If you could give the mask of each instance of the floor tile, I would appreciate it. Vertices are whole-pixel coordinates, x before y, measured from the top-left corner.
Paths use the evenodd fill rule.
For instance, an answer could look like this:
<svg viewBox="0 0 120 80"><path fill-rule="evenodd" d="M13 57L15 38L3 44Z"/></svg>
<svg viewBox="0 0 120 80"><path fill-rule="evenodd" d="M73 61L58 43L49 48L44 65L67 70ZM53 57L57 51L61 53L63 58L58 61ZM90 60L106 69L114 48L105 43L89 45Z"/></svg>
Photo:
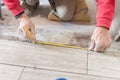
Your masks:
<svg viewBox="0 0 120 80"><path fill-rule="evenodd" d="M0 64L0 80L18 80L20 76L23 69L24 68L18 67L13 66L5 65Z"/></svg>
<svg viewBox="0 0 120 80"><path fill-rule="evenodd" d="M87 65L87 51L83 51L76 49L63 48L48 46L36 45L27 43L11 41L4 40L0 40L0 45L3 47L0 47L0 52L1 50L0 54L1 58L0 56L0 63L5 63L10 64L26 66L31 67L37 66L35 67L50 69L63 71L79 73L86 73Z"/></svg>
<svg viewBox="0 0 120 80"><path fill-rule="evenodd" d="M66 78L68 80L116 80L118 79L113 79L100 77L90 76L78 74L66 73L61 72L49 71L45 70L41 70L35 69L37 70L31 69L27 69L29 68L25 69L25 70L21 78L21 80L55 80L57 78Z"/></svg>
<svg viewBox="0 0 120 80"><path fill-rule="evenodd" d="M88 62L88 73L90 74L102 76L107 77L120 78L120 63L117 58L116 58L114 54L115 52L114 50L113 52L108 50L108 51L104 53L90 52Z"/></svg>

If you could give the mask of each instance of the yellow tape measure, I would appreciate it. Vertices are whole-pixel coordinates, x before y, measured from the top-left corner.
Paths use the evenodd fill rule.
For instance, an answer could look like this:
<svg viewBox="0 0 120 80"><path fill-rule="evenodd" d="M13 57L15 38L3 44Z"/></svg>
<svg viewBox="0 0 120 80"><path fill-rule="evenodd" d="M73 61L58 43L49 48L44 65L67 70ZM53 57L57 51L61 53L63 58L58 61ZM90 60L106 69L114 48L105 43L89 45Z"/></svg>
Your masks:
<svg viewBox="0 0 120 80"><path fill-rule="evenodd" d="M76 49L87 50L87 48L80 47L78 46L74 46L65 44L61 44L48 42L36 41L36 44L48 45L60 47L71 48Z"/></svg>
<svg viewBox="0 0 120 80"><path fill-rule="evenodd" d="M32 35L31 34L27 26L26 25L22 28L24 29L26 33L28 38L33 42L31 43L35 43L36 42Z"/></svg>
<svg viewBox="0 0 120 80"><path fill-rule="evenodd" d="M25 26L23 27L27 35L27 36L32 42L33 43L40 45L48 45L60 47L71 48L83 50L87 50L89 49L77 46L74 46L65 44L61 44L48 42L36 41L35 40L32 36L27 26Z"/></svg>

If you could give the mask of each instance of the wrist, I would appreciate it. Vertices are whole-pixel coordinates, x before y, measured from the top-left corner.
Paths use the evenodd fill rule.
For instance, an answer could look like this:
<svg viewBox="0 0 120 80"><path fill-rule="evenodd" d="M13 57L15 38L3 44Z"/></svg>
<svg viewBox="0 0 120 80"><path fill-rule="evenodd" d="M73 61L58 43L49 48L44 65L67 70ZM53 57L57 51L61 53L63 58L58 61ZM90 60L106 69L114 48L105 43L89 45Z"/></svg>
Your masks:
<svg viewBox="0 0 120 80"><path fill-rule="evenodd" d="M109 31L109 28L104 26L96 26L99 28Z"/></svg>
<svg viewBox="0 0 120 80"><path fill-rule="evenodd" d="M18 22L20 22L22 20L29 20L27 15L24 13L20 15L18 19L17 17Z"/></svg>
<svg viewBox="0 0 120 80"><path fill-rule="evenodd" d="M18 19L24 14L25 14L23 10L22 12L21 12L14 17L17 19Z"/></svg>

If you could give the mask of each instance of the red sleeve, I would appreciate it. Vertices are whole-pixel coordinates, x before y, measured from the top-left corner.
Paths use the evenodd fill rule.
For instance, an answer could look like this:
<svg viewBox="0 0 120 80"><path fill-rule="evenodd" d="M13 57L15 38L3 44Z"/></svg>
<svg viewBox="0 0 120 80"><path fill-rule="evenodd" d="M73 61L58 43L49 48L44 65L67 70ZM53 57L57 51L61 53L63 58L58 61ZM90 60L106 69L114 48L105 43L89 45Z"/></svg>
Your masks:
<svg viewBox="0 0 120 80"><path fill-rule="evenodd" d="M4 3L14 16L15 16L23 11L23 10L20 4L19 0L3 0Z"/></svg>
<svg viewBox="0 0 120 80"><path fill-rule="evenodd" d="M97 17L96 15L97 22L96 26L99 27L99 26L103 26L109 29L110 29L111 24L113 15L114 15L115 1L116 0L96 0L97 2Z"/></svg>

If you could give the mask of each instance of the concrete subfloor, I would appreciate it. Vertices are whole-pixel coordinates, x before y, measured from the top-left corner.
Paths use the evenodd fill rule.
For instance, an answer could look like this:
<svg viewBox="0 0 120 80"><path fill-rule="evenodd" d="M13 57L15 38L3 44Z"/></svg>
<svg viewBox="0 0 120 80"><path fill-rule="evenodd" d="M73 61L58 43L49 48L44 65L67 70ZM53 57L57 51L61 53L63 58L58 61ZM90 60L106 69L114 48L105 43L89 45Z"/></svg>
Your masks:
<svg viewBox="0 0 120 80"><path fill-rule="evenodd" d="M46 1L42 0L41 1L41 6L36 10L35 11L30 18L31 18L31 19L35 25L36 29L36 36L37 40L39 40L49 42L60 43L74 45L86 47L89 45L90 37L95 27L95 24L88 23L76 22L61 22L49 21L47 18L48 13L49 15L50 9L49 5L47 1L47 0ZM10 12L5 8L7 7L2 7L3 18L4 16L5 20L0 20L0 32L3 34L0 34L1 38L10 39L12 38L14 40L18 39L17 27L20 26L17 23L17 22Z"/></svg>
<svg viewBox="0 0 120 80"><path fill-rule="evenodd" d="M90 37L92 33L95 26L96 25L88 25L88 23L71 22L61 22L49 21L47 18L47 16L49 12L49 8L50 7L42 5L44 6L42 6L36 10L33 14L31 18L34 24L35 24L36 30L36 39L42 41L58 43L62 43L67 44L75 45L87 47L89 45L86 43L89 43ZM3 18L4 16L5 20L0 20L0 32L3 34L0 34L1 37L3 38L10 39L14 37L15 39L18 38L17 28L19 25L18 26L17 22L10 12L5 8L3 6Z"/></svg>
<svg viewBox="0 0 120 80"><path fill-rule="evenodd" d="M36 39L41 41L50 42L66 44L75 45L84 47L88 47L90 40L90 38L94 30L96 21L95 19L96 11L95 6L96 4L94 0L91 2L88 0L86 0L88 4L90 16L91 18L91 22L87 23L79 22L61 22L49 21L47 18L48 15L50 11L49 2L48 4L47 0L40 0L41 5L40 6L37 10L35 10L31 17L30 17L34 24L35 24L36 30ZM10 39L14 40L18 40L18 34L17 29L19 25L18 25L17 21L12 15L6 8L7 7L2 7L2 11L4 19L5 20L0 20L0 38ZM113 20L111 27L111 31L110 31L112 39L114 39L120 36L119 19L119 15L117 15L119 12L120 14L118 6L120 4L117 4L115 12L115 18ZM120 1L115 2L117 3L120 3Z"/></svg>
<svg viewBox="0 0 120 80"><path fill-rule="evenodd" d="M29 43L25 42L21 42L18 38L17 27L18 26L17 22L10 12L4 7L2 7L3 15L4 19L6 20L0 20L0 80L55 80L56 78L63 77L68 79L69 80L120 80L120 50L120 42L113 42L111 48L104 53L100 53L89 51L76 49L64 48L50 46L40 45L36 45ZM31 18L34 23L35 24L37 33L36 36L38 40L53 42L69 44L87 47L89 42L90 37L95 26L94 24L90 24L86 23L85 24L81 23L71 22L55 22L47 20L47 16L49 12L49 7L47 6L40 6L42 7L38 8ZM47 2L44 0L42 0L42 4L46 5Z"/></svg>

